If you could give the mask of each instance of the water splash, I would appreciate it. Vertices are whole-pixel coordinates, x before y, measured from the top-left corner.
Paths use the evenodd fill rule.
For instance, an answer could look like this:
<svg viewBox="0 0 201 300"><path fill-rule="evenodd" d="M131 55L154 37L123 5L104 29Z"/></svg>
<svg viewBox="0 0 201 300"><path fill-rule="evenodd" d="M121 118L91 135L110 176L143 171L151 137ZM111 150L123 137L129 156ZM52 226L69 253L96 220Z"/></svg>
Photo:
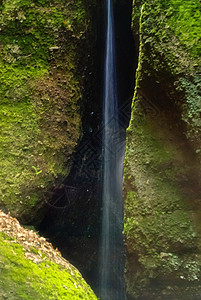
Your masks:
<svg viewBox="0 0 201 300"><path fill-rule="evenodd" d="M107 29L105 53L104 80L103 118L104 125L103 136L103 186L102 203L103 207L102 212L102 228L101 243L100 266L100 296L101 300L125 300L124 289L124 281L123 277L124 267L124 253L122 232L123 228L122 180L123 166L123 162L125 146L125 141L122 142L122 129L119 123L118 112L119 114L116 74L115 55L114 25L112 0L107 0Z"/></svg>

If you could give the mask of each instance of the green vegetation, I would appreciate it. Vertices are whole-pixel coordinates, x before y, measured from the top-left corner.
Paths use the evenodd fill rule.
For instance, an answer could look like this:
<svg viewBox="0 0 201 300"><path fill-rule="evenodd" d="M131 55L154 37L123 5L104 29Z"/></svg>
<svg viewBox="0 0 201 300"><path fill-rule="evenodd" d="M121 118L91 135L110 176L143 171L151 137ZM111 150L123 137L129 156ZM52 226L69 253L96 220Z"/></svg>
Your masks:
<svg viewBox="0 0 201 300"><path fill-rule="evenodd" d="M200 1L160 0L134 0L133 17L133 32L139 44L138 68L136 74L136 83L130 125L127 132L127 145L124 174L125 206L125 224L124 231L128 253L127 260L126 280L128 295L134 299L182 299L183 295L188 299L199 299L201 290L200 271L200 249L201 245L200 226L200 207L197 192L200 188L201 134L200 107L201 100L200 91L200 56L201 52L200 43L201 33L200 29L201 21Z"/></svg>
<svg viewBox="0 0 201 300"><path fill-rule="evenodd" d="M44 190L57 178L68 175L70 165L66 165L77 143L80 133L80 124L79 101L81 96L82 78L82 71L79 62L80 56L85 34L88 28L88 22L82 1L58 1L42 0L38 1L22 0L3 0L0 5L0 126L1 130L0 143L0 188L1 204L16 215L22 217L31 216L30 211L39 201Z"/></svg>
<svg viewBox="0 0 201 300"><path fill-rule="evenodd" d="M191 168L189 168L189 162L192 166L192 168L196 173L195 163L192 156L192 161L186 162L176 140L173 136L171 130L167 130L168 126L165 119L160 120L161 116L149 121L141 111L139 103L136 103L133 118L128 131L127 146L124 168L125 207L124 234L126 238L127 251L128 255L126 279L128 293L137 300L142 295L146 295L148 299L163 299L164 294L161 295L162 291L173 297L174 293L173 287L168 291L167 286L172 286L172 281L176 285L183 285L177 289L177 296L180 297L183 293L188 296L194 294L195 300L200 290L200 275L199 232L195 225L195 219L192 215L193 198L192 187L189 196L186 192L188 188L187 179L185 182L185 188L182 190L184 186L180 184L180 180L187 177L191 178ZM157 285L158 279L160 277L160 285ZM152 285L155 280L156 285ZM171 139L171 143L167 142Z"/></svg>
<svg viewBox="0 0 201 300"><path fill-rule="evenodd" d="M0 232L0 299L18 300L22 299L30 300L37 299L35 300L50 299L70 299L75 300L79 299L90 300L96 299L94 294L78 272L75 269L73 272L57 265L43 258L44 262L35 263L25 257L25 252L21 245L17 244L15 240ZM33 253L37 252L34 248Z"/></svg>
<svg viewBox="0 0 201 300"><path fill-rule="evenodd" d="M169 18L168 24L172 30L174 30L175 35L178 37L182 45L189 50L192 55L196 57L200 57L201 53L201 30L200 32L201 24L201 5L199 0L194 0L189 2L188 0L172 0L169 2L166 1L160 5L162 9L167 9L166 15L167 14Z"/></svg>
<svg viewBox="0 0 201 300"><path fill-rule="evenodd" d="M185 173L185 166L181 167L175 159L178 155L172 146L163 146L163 139L159 140L155 132L160 132L158 127L155 131L154 126L145 119L144 116L136 112L133 121L134 127L129 128L128 141L129 145L134 142L135 147L128 147L125 160L125 179L129 188L126 194L125 213L126 211L124 232L128 240L136 241L132 245L134 251L138 252L139 257L144 256L144 254L159 255L161 251L167 252L172 251L172 245L177 242L177 238L186 248L191 248L196 241L193 225L189 218L188 213L187 199L180 191L176 181L176 177L183 177ZM156 238L158 234L161 238Z"/></svg>
<svg viewBox="0 0 201 300"><path fill-rule="evenodd" d="M201 48L201 33L200 29L201 25L201 5L199 0L188 1L170 0L172 1L155 0L149 2L134 0L133 29L140 42L139 55L139 65L137 73L137 80L136 89L140 87L147 80L164 90L164 94L172 101L177 98L176 105L181 114L182 121L186 122L187 130L186 134L189 140L193 143L196 150L200 150L199 137L201 127L200 116L200 109L201 97L199 91L200 82ZM136 91L135 100L137 102L137 90Z"/></svg>
<svg viewBox="0 0 201 300"><path fill-rule="evenodd" d="M149 39L146 41L148 42L152 41L152 43L161 42L159 41L168 42L169 37L172 41L174 35L179 41L179 46L183 48L184 51L188 51L191 56L199 58L201 53L201 48L200 44L201 38L201 34L200 30L201 24L201 5L199 0L193 0L189 2L188 0L170 0L172 1L160 0L148 1L144 0L140 1L138 0L134 0L133 21L136 26L139 26L139 22L140 12L143 5L145 5L143 23L144 21L145 32L144 30L145 36L149 33ZM178 41L174 40L177 44L178 47ZM170 49L165 49L168 51ZM174 47L174 44L171 46Z"/></svg>

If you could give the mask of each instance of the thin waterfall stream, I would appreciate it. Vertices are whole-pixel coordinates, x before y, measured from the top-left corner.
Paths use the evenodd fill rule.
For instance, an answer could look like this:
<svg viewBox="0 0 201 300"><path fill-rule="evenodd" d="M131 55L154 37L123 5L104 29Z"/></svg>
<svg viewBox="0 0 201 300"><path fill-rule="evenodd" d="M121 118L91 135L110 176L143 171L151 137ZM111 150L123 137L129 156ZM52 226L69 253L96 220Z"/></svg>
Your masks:
<svg viewBox="0 0 201 300"><path fill-rule="evenodd" d="M89 71L93 71L94 82L90 83L90 78L87 79L83 99L83 134L70 163L70 173L62 182L58 181L47 193L48 202L42 213L42 220L37 226L37 230L51 241L61 252L63 256L79 269L83 276L94 290L100 300L125 300L124 274L125 258L123 235L123 200L122 191L123 167L126 139L126 131L130 118L130 110L134 87L135 61L134 57L138 55L135 50L133 36L131 30L131 0L127 2L111 0L106 0L99 7L97 20L95 17L94 33L97 37L97 46L92 49L97 56L93 61L94 65L89 66Z"/></svg>
<svg viewBox="0 0 201 300"><path fill-rule="evenodd" d="M121 126L119 120L119 114L118 95L117 84L116 63L113 8L112 0L107 0L107 25L105 51L104 74L103 116L103 178L102 201L102 220L100 264L100 296L101 300L125 300L124 277L124 251L122 229L123 231L123 210L122 189L123 163L125 147L124 129Z"/></svg>

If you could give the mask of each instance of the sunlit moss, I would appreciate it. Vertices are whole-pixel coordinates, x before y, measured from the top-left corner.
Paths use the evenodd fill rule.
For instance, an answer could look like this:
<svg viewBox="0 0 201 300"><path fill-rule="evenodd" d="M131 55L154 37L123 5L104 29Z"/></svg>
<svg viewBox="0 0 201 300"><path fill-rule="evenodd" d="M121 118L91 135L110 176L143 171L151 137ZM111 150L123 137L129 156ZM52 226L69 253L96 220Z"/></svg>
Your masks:
<svg viewBox="0 0 201 300"><path fill-rule="evenodd" d="M93 292L76 270L72 272L51 262L48 260L43 260L45 262L35 263L25 257L25 252L21 245L17 244L15 240L9 238L6 234L0 233L0 298L4 299L4 297L11 299L37 299L35 300L44 299L70 299L74 300L81 299L92 300L96 298ZM32 251L35 255L36 250Z"/></svg>

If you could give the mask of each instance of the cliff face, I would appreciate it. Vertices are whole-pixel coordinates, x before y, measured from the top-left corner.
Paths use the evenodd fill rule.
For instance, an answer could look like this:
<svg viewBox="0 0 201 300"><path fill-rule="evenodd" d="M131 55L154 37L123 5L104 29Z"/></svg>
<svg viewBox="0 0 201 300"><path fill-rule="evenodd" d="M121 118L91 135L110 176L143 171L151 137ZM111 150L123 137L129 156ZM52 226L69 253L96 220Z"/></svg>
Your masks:
<svg viewBox="0 0 201 300"><path fill-rule="evenodd" d="M201 50L199 41L201 20L200 1L175 0L167 1L161 0L143 1L135 0L133 6L133 32L136 40L139 45L139 59L136 77L136 86L133 100L131 121L127 133L127 146L125 162L124 187L125 203L125 227L124 232L126 240L127 254L126 280L128 299L184 299L200 299L201 291L200 221L201 201L200 197L201 179L200 167L201 143L201 127L200 58Z"/></svg>
<svg viewBox="0 0 201 300"><path fill-rule="evenodd" d="M43 194L57 179L69 175L71 155L74 150L81 133L80 100L83 93L83 77L88 58L86 38L90 33L91 29L90 17L87 12L82 1L51 1L47 0L33 1L28 0L16 1L0 1L0 81L1 85L0 96L0 124L1 132L0 155L0 207L25 221L31 219L37 211L37 209L44 201ZM90 2L87 9L91 7Z"/></svg>

